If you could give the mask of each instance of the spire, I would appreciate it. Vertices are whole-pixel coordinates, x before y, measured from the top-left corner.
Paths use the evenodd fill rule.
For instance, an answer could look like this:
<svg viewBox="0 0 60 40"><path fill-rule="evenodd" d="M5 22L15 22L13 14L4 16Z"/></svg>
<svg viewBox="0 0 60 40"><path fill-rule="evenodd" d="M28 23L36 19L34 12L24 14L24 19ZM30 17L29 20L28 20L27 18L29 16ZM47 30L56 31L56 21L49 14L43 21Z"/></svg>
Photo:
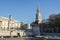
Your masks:
<svg viewBox="0 0 60 40"><path fill-rule="evenodd" d="M39 3L37 6L37 12L41 11L39 9Z"/></svg>
<svg viewBox="0 0 60 40"><path fill-rule="evenodd" d="M36 19L36 21L38 24L42 22L42 17L40 12L39 5L37 7Z"/></svg>

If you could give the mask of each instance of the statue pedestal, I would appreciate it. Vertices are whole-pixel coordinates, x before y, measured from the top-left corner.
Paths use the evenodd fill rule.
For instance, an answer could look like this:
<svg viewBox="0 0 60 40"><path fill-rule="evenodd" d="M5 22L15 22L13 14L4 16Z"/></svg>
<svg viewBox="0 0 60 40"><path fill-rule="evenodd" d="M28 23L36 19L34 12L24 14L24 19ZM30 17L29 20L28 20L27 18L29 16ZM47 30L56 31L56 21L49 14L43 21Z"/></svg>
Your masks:
<svg viewBox="0 0 60 40"><path fill-rule="evenodd" d="M38 25L34 25L32 29L33 29L33 32L34 36L40 36L40 29Z"/></svg>

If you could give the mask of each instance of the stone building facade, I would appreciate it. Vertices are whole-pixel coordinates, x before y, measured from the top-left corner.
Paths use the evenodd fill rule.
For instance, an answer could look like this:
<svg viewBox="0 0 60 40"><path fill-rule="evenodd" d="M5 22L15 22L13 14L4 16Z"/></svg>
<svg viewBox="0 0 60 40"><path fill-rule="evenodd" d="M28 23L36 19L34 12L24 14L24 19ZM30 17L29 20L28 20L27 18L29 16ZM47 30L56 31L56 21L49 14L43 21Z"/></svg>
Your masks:
<svg viewBox="0 0 60 40"><path fill-rule="evenodd" d="M4 29L15 28L19 28L21 24L20 22L12 19L12 16L9 16L9 18L1 17L0 18L0 29Z"/></svg>

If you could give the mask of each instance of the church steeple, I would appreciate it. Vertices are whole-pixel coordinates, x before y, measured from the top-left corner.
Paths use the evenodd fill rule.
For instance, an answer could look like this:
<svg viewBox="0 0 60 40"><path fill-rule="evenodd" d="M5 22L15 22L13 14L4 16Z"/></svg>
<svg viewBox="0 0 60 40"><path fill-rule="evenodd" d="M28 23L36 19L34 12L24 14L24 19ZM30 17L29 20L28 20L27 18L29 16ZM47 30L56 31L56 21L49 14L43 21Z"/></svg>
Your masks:
<svg viewBox="0 0 60 40"><path fill-rule="evenodd" d="M42 22L42 17L39 9L39 5L37 8L36 19L37 20L35 20L38 24Z"/></svg>

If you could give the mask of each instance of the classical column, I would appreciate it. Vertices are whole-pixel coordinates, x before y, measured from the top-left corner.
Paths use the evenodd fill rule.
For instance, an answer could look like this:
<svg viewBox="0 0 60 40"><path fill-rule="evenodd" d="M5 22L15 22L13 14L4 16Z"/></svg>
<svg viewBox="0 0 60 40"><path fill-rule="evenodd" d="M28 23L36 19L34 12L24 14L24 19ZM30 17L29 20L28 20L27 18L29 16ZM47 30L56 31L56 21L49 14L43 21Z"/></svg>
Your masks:
<svg viewBox="0 0 60 40"><path fill-rule="evenodd" d="M12 16L10 14L8 22L8 28L6 29L10 30L10 28L12 25Z"/></svg>

